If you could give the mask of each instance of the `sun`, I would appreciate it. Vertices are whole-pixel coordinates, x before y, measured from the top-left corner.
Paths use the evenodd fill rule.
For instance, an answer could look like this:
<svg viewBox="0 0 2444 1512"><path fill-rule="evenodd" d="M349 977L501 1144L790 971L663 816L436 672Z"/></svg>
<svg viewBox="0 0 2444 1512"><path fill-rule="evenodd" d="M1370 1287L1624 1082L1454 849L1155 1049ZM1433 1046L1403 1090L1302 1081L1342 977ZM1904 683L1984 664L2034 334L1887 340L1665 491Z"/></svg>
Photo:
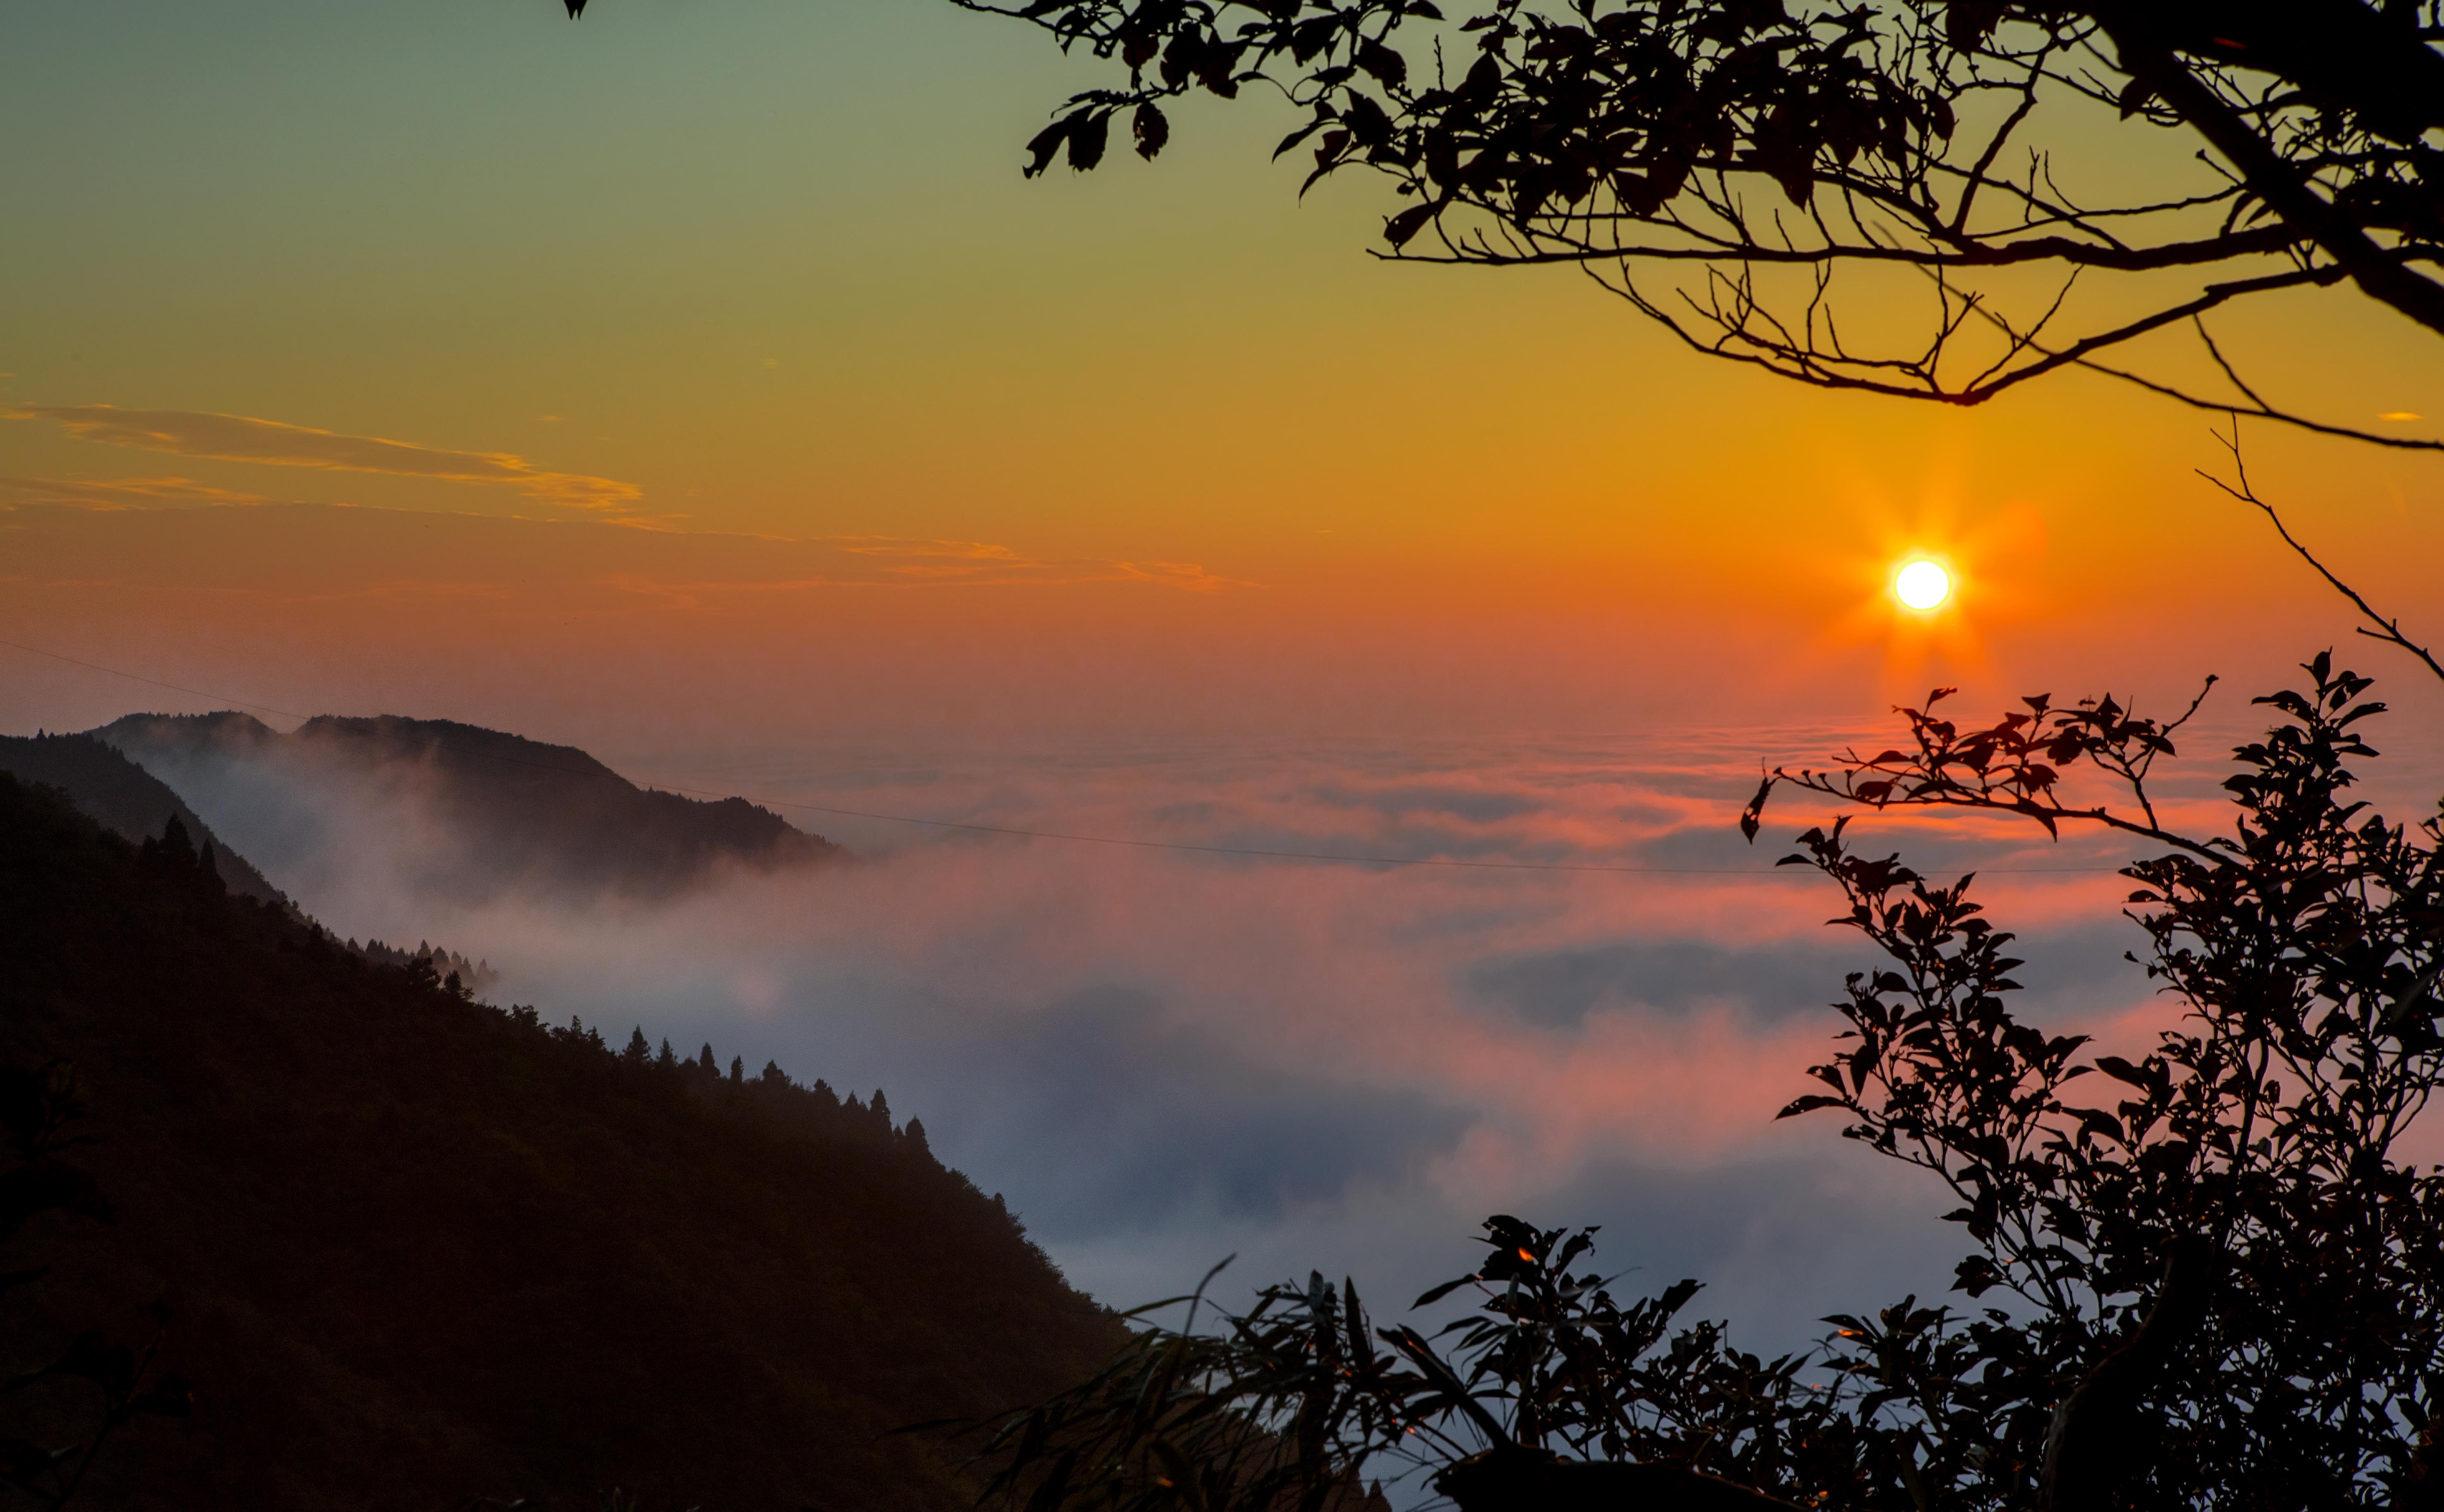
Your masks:
<svg viewBox="0 0 2444 1512"><path fill-rule="evenodd" d="M1908 562L1899 568L1894 579L1894 592L1902 604L1911 609L1922 612L1932 611L1943 605L1951 596L1953 585L1950 574L1940 563L1920 557Z"/></svg>

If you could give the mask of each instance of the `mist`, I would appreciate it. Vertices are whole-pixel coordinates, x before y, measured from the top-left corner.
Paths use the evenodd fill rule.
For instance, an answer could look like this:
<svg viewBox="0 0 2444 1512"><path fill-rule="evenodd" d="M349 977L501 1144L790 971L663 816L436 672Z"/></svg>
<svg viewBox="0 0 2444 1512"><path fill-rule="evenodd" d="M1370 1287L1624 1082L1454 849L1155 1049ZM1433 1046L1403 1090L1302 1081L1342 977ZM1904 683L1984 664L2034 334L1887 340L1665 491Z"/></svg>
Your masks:
<svg viewBox="0 0 2444 1512"><path fill-rule="evenodd" d="M1434 747L1315 744L1089 751L808 751L614 757L635 780L753 794L852 847L852 860L773 871L731 867L663 899L535 882L472 894L457 882L484 839L450 822L418 765L156 757L157 773L306 908L342 936L441 944L500 969L491 998L648 1041L887 1098L897 1118L921 1118L936 1154L1009 1202L1074 1282L1121 1308L1183 1291L1228 1255L1222 1296L1312 1268L1353 1276L1386 1306L1472 1266L1477 1222L1502 1210L1548 1226L1602 1225L1600 1262L1638 1290L1700 1278L1702 1313L1731 1318L1745 1347L1779 1352L1812 1340L1824 1315L1944 1292L1958 1247L1932 1184L1842 1139L1832 1116L1776 1121L1830 1043L1842 974L1874 965L1864 943L1824 924L1839 899L1813 872L1770 866L1807 814L1776 809L1753 850L1731 824L1761 753L1819 750L1836 732L1790 728ZM1997 924L2022 932L2027 1015L2048 1027L2137 1041L2166 1013L2132 965L2110 849L2003 827L1907 821L1874 834L1931 871L1980 868ZM1165 849L1121 841L1469 863L1398 867ZM1033 839L820 812L903 815L1090 839ZM2211 802L2205 771L2174 802Z"/></svg>

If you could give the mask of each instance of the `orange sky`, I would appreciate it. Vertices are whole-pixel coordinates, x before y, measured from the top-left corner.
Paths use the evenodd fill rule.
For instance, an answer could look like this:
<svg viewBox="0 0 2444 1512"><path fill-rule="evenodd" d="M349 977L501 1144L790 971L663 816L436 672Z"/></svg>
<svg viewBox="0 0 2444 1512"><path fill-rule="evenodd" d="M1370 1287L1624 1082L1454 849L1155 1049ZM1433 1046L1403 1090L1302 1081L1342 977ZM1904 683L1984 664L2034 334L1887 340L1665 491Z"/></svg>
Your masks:
<svg viewBox="0 0 2444 1512"><path fill-rule="evenodd" d="M2077 377L1969 415L1806 391L1686 354L1575 276L1382 267L1362 255L1384 198L1354 178L1299 201L1262 111L1191 113L1164 162L1022 183L1017 144L1080 74L1014 31L936 6L603 7L572 28L549 6L445 5L398 15L254 0L206 19L165 5L17 18L0 67L0 116L42 150L0 167L13 224L0 267L14 294L0 330L0 637L280 708L443 714L598 742L653 721L702 746L838 729L1565 728L1856 710L1938 677L2005 693L2111 681L2164 694L2209 669L2249 678L2348 630L2257 523L2190 475L2220 459L2201 415ZM2444 461L2255 432L2260 482L2356 580L2409 615L2443 606L2426 565L2444 558ZM2229 340L2284 390L2357 424L2392 411L2444 415L2444 370L2434 342L2330 293L2231 326ZM0 651L0 726L75 725L178 697ZM1896 624L1882 584L1910 549L1954 558L1962 594L1935 635Z"/></svg>

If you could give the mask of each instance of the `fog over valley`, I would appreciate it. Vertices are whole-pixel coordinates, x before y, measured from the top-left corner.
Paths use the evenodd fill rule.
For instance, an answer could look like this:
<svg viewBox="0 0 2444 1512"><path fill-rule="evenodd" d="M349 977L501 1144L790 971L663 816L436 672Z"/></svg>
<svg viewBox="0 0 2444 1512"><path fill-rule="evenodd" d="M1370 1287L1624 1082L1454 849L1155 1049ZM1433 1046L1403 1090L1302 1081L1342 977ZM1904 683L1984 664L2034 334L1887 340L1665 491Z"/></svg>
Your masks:
<svg viewBox="0 0 2444 1512"><path fill-rule="evenodd" d="M1107 750L831 750L618 757L609 765L639 781L770 802L750 839L769 850L780 816L845 848L635 858L600 803L630 800L579 751L523 744L484 750L468 727L396 726L386 743L236 727L242 738L174 738L134 719L110 727L245 857L339 936L446 945L500 971L486 997L652 1042L888 1097L897 1117L921 1117L935 1153L1008 1202L1077 1285L1121 1308L1179 1291L1232 1253L1225 1292L1321 1267L1399 1300L1474 1263L1469 1237L1488 1212L1603 1226L1603 1263L1643 1291L1693 1275L1748 1347L1780 1351L1814 1338L1825 1313L1945 1290L1954 1251L1940 1190L1840 1139L1835 1116L1774 1120L1830 1046L1842 975L1873 966L1865 943L1826 924L1839 894L1811 870L1771 866L1814 814L1773 808L1754 848L1732 824L1761 757L1820 755L1847 737L1830 728L1761 728L1501 744L1255 743ZM2020 932L2027 1014L2048 1028L2138 1043L2163 1020L2117 918L2120 853L2090 837L1896 819L1865 839L1936 873L1976 869L1997 926ZM2209 761L2174 784L2176 802L2212 802ZM1293 859L1294 855L1433 859L1410 866ZM484 793L504 784L521 796L515 824ZM557 833L536 816L573 803Z"/></svg>

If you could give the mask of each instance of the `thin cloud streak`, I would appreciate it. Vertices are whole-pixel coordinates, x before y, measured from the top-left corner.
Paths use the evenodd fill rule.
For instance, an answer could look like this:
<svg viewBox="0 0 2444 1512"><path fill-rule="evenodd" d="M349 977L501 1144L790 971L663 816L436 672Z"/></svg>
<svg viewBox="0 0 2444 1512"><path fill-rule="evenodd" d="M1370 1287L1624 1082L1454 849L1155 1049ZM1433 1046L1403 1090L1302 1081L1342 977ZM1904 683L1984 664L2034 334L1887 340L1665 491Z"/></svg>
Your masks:
<svg viewBox="0 0 2444 1512"><path fill-rule="evenodd" d="M259 465L428 479L442 482L511 487L536 502L596 511L626 511L642 498L642 489L632 483L590 475L548 470L514 453L445 450L380 437L355 435L264 418L202 412L122 409L105 404L73 406L22 406L0 411L0 417L53 423L73 439L134 450Z"/></svg>
<svg viewBox="0 0 2444 1512"><path fill-rule="evenodd" d="M1029 558L1009 548L984 543L918 540L892 541L886 549L872 537L791 539L778 544L846 556L841 571L766 580L665 580L636 573L611 575L597 580L602 587L661 600L671 608L697 608L710 597L778 595L845 586L930 587L986 586L1069 586L1099 583L1139 582L1204 595L1258 586L1252 582L1222 577L1196 563L1101 559Z"/></svg>
<svg viewBox="0 0 2444 1512"><path fill-rule="evenodd" d="M581 563L582 553L563 548L546 552L559 580L598 599L606 592L620 609L689 610L842 587L1058 587L1134 583L1206 596L1262 586L1192 562L1139 559L1039 556L993 542L861 534L791 537L686 529L642 516L548 521L340 503L305 504L221 489L180 477L86 480L0 476L0 515L17 515L16 527L61 537L93 517L141 514L194 516L222 506L227 525L269 507L331 525L343 521L374 530L385 523L478 522L487 526L553 532L552 546L574 543L567 532L602 529L588 541L598 565L605 543L617 543L615 556L669 558L672 548L693 549L694 572L665 577L650 569L600 572ZM256 590L260 596L299 602L354 599L394 591L390 579L357 580L336 592L324 585L329 574L290 575L315 584L303 590ZM456 587L428 575L412 580L419 593L503 598L501 582L478 580ZM188 585L181 552L167 557L182 569L178 583ZM468 549L482 554L490 544L475 542Z"/></svg>
<svg viewBox="0 0 2444 1512"><path fill-rule="evenodd" d="M0 507L52 506L101 511L115 511L157 508L166 505L214 506L258 505L271 502L264 495L213 487L183 477L134 478L89 480L0 476Z"/></svg>

